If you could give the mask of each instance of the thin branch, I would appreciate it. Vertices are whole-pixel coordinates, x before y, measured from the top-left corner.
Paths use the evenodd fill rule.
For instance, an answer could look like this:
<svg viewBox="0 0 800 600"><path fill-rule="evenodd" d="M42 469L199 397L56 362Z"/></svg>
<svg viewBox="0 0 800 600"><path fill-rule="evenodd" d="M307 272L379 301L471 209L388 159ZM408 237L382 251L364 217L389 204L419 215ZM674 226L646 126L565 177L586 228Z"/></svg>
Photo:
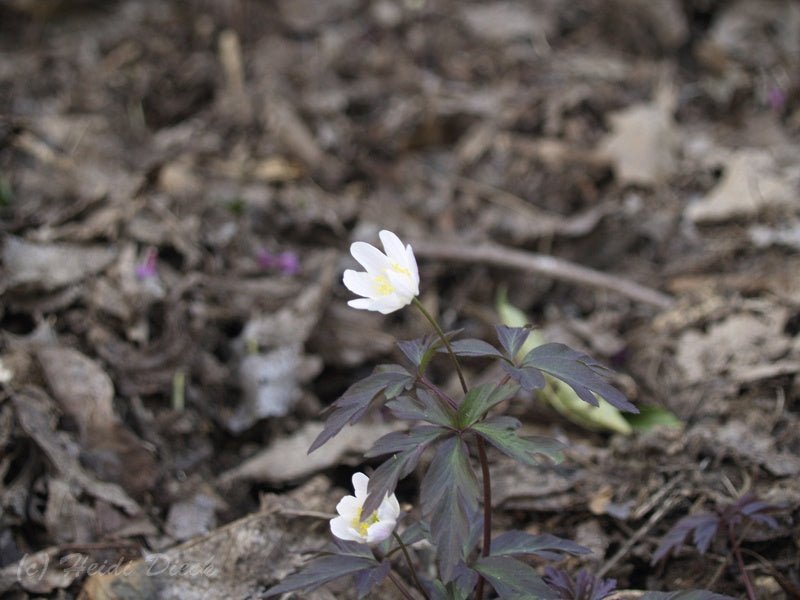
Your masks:
<svg viewBox="0 0 800 600"><path fill-rule="evenodd" d="M409 600L416 600L406 587L400 578L390 571L389 573L389 577L404 597Z"/></svg>
<svg viewBox="0 0 800 600"><path fill-rule="evenodd" d="M455 262L478 263L503 267L515 268L565 281L618 293L637 301L652 305L662 309L671 307L675 300L670 296L627 279L588 268L563 259L542 254L523 251L487 243L475 245L442 242L418 241L413 242L414 253L418 256Z"/></svg>
<svg viewBox="0 0 800 600"><path fill-rule="evenodd" d="M404 556L414 582L416 586L426 600L430 600L428 596L420 582L417 576L416 571L412 562L406 546L395 530L391 533L398 543L401 550Z"/></svg>

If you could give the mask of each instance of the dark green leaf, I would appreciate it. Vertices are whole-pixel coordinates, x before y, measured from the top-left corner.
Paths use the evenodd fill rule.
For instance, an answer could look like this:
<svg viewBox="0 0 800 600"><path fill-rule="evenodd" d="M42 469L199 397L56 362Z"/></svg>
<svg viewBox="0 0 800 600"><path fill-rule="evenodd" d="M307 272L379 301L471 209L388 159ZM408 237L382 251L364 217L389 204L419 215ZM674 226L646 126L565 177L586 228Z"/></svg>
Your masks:
<svg viewBox="0 0 800 600"><path fill-rule="evenodd" d="M582 400L594 406L599 405L594 393L602 397L611 404L621 410L635 413L639 410L629 402L621 392L609 384L603 377L610 371L587 355L577 352L562 344L556 343L549 343L537 347L530 351L523 360L522 367L532 367L545 372L569 385Z"/></svg>
<svg viewBox="0 0 800 600"><path fill-rule="evenodd" d="M391 560L385 559L377 566L371 569L359 572L355 576L355 583L357 595L359 600L367 596L373 588L383 582L390 572L391 566Z"/></svg>
<svg viewBox="0 0 800 600"><path fill-rule="evenodd" d="M314 441L309 450L309 454L317 449L341 431L345 425L357 422L364 414L376 398L382 394L387 398L391 398L397 395L406 387L411 385L415 378L399 365L387 365L384 370L377 370L371 375L355 383L326 411L328 415L323 430Z"/></svg>
<svg viewBox="0 0 800 600"><path fill-rule="evenodd" d="M511 398L519 391L519 387L515 384L508 384L501 386L497 386L494 384L484 384L472 388L465 396L460 405L456 419L459 428L466 428L483 418L490 409L501 402Z"/></svg>
<svg viewBox="0 0 800 600"><path fill-rule="evenodd" d="M300 589L310 591L324 584L346 576L353 575L362 571L374 568L378 564L374 558L368 559L361 556L355 556L336 554L316 559L302 570L285 578L281 583L267 590L265 597L275 596L287 592Z"/></svg>
<svg viewBox="0 0 800 600"><path fill-rule="evenodd" d="M548 534L534 535L515 530L502 534L491 542L491 556L512 555L528 555L532 554L550 560L559 559L558 551L578 555L591 553L591 550L574 542Z"/></svg>
<svg viewBox="0 0 800 600"><path fill-rule="evenodd" d="M513 362L517 355L530 334L530 329L522 327L510 327L503 325L498 325L496 328L497 335L500 342L507 354L505 355Z"/></svg>
<svg viewBox="0 0 800 600"><path fill-rule="evenodd" d="M421 502L423 514L429 520L433 542L437 546L440 574L444 583L453 580L456 566L466 558L464 548L466 539L469 535L471 518L477 508L479 491L477 479L470 464L467 450L463 441L455 436L440 443L421 485Z"/></svg>
<svg viewBox="0 0 800 600"><path fill-rule="evenodd" d="M406 432L392 432L378 439L370 450L365 453L365 457L373 457L393 453L403 452L416 449L421 444L429 444L441 436L449 433L451 430L436 426L419 425Z"/></svg>
<svg viewBox="0 0 800 600"><path fill-rule="evenodd" d="M412 421L422 420L437 425L448 427L456 427L455 411L446 401L422 389L417 389L417 398L406 396L390 401L387 406L397 418Z"/></svg>
<svg viewBox="0 0 800 600"><path fill-rule="evenodd" d="M464 339L451 342L451 347L456 355L467 357L483 357L504 358L503 354L494 347L483 340L477 339ZM441 347L437 350L440 352L447 352L447 348Z"/></svg>
<svg viewBox="0 0 800 600"><path fill-rule="evenodd" d="M546 381L542 373L537 369L533 368L515 367L508 363L501 363L502 367L511 377L515 381L526 391L532 391L546 387Z"/></svg>
<svg viewBox="0 0 800 600"><path fill-rule="evenodd" d="M508 556L490 556L479 558L471 567L482 575L491 584L502 600L510 599L517 600L527 599L534 600L557 600L558 596L538 575L534 569L525 563Z"/></svg>
<svg viewBox="0 0 800 600"><path fill-rule="evenodd" d="M543 454L557 463L563 460L562 450L565 446L560 442L552 438L536 437L519 437L511 426L513 424L507 418L490 418L482 422L472 425L471 429L477 433L496 448L508 456L528 465L536 465L540 463L535 457Z"/></svg>

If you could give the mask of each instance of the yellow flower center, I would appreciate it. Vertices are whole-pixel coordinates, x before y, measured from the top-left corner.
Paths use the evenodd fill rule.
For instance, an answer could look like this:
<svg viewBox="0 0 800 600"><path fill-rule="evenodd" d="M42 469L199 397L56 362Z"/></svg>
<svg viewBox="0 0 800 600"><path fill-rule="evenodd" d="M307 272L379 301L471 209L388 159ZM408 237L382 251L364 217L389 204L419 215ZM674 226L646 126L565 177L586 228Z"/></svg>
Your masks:
<svg viewBox="0 0 800 600"><path fill-rule="evenodd" d="M411 273L409 269L403 266L396 262L392 262L391 269L396 272L400 273L409 277L411 276Z"/></svg>
<svg viewBox="0 0 800 600"><path fill-rule="evenodd" d="M374 282L376 293L379 295L387 295L395 291L395 287L391 283L386 275L381 275L376 277Z"/></svg>
<svg viewBox="0 0 800 600"><path fill-rule="evenodd" d="M375 523L378 522L378 514L376 510L371 516L362 522L361 520L362 509L359 507L351 523L351 525L361 536L366 537L368 528Z"/></svg>

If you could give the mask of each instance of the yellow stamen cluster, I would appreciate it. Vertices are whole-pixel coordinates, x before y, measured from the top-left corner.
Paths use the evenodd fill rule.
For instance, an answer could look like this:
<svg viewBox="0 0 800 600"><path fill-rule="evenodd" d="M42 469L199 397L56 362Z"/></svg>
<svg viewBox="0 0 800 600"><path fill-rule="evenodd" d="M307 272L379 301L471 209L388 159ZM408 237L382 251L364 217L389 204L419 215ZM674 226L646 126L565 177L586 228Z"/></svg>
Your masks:
<svg viewBox="0 0 800 600"><path fill-rule="evenodd" d="M366 536L369 527L378 521L378 515L376 511L368 518L362 522L361 520L362 509L359 507L351 523L353 528L358 531L361 536Z"/></svg>
<svg viewBox="0 0 800 600"><path fill-rule="evenodd" d="M387 295L395 291L395 287L391 283L388 278L384 275L380 275L375 278L375 290L378 295Z"/></svg>

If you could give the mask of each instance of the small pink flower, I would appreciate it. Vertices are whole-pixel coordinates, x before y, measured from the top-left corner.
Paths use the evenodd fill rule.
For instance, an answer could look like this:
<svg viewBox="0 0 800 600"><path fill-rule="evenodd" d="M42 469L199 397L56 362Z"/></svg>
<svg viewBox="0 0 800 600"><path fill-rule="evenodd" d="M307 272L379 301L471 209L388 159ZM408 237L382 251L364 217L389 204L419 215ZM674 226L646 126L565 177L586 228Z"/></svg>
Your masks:
<svg viewBox="0 0 800 600"><path fill-rule="evenodd" d="M767 93L767 102L774 111L781 111L786 103L786 95L781 88L777 86L772 86Z"/></svg>

